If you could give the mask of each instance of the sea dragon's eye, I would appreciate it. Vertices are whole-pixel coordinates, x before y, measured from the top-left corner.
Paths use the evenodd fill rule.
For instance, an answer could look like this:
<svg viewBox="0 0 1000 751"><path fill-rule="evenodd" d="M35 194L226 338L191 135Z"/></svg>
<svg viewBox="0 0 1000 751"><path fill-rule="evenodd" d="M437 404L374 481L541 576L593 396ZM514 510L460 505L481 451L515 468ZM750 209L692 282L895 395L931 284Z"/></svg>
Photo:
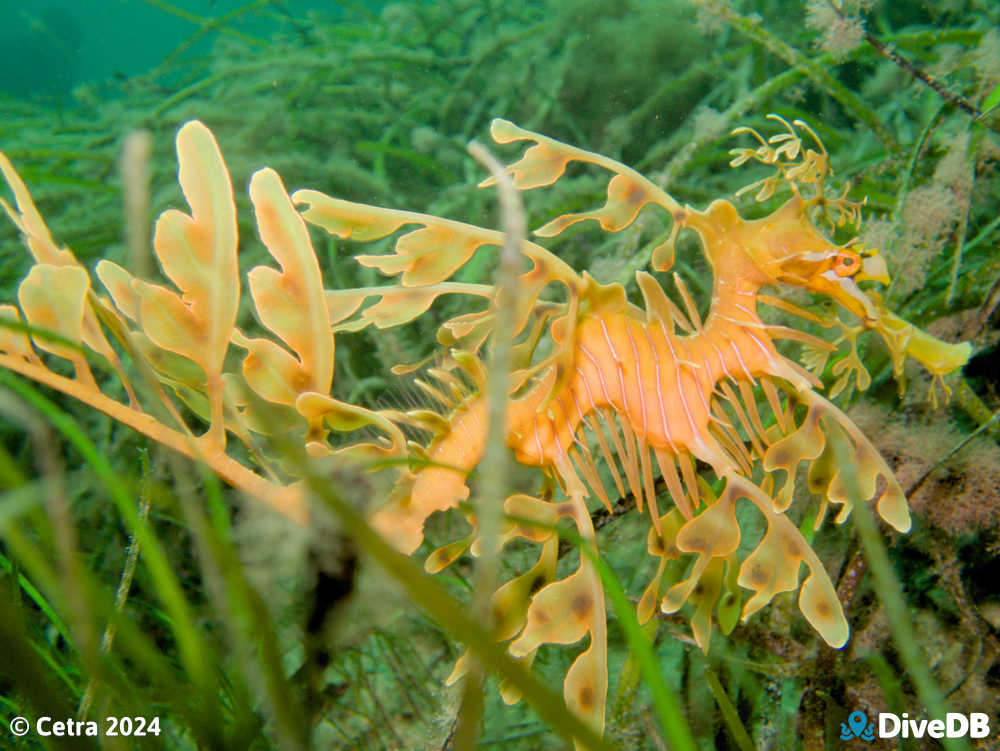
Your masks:
<svg viewBox="0 0 1000 751"><path fill-rule="evenodd" d="M852 276L860 271L862 266L860 257L854 252L845 250L841 250L837 256L833 268L836 274L841 277Z"/></svg>

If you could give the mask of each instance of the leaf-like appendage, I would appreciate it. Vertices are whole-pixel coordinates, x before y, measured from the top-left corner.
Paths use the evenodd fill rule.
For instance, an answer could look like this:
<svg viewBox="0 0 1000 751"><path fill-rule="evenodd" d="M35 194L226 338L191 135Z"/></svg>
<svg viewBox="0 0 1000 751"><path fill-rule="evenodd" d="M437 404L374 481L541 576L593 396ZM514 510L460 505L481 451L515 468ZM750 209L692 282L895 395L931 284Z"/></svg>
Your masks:
<svg viewBox="0 0 1000 751"><path fill-rule="evenodd" d="M605 231L617 232L629 226L636 218L643 207L654 199L638 183L624 175L618 174L613 177L607 186L607 201L602 208L586 212L562 215L535 230L536 235L542 237L554 237L573 224L590 219L596 220Z"/></svg>
<svg viewBox="0 0 1000 751"><path fill-rule="evenodd" d="M745 604L742 617L748 618L767 604L777 593L794 590L798 587L801 559L800 555L792 555L791 551L797 551L797 542L794 538L786 539L777 525L770 525L763 539L757 547L742 563L738 584L755 592Z"/></svg>
<svg viewBox="0 0 1000 751"><path fill-rule="evenodd" d="M605 708L607 697L607 651L604 643L592 638L590 646L574 660L568 671L564 680L564 697L569 709L590 722L595 729L604 730Z"/></svg>
<svg viewBox="0 0 1000 751"><path fill-rule="evenodd" d="M834 648L840 648L845 645L850 635L850 631L834 586L819 560L809 547L809 555L805 560L810 572L801 586L799 598L799 607L805 618L829 645Z"/></svg>
<svg viewBox="0 0 1000 751"><path fill-rule="evenodd" d="M543 546L538 561L527 572L508 581L497 590L492 599L492 606L497 639L503 641L513 638L524 626L531 596L553 581L556 575L558 541L554 536Z"/></svg>
<svg viewBox="0 0 1000 751"><path fill-rule="evenodd" d="M311 377L301 362L286 350L272 340L263 338L248 338L239 333L234 333L233 343L247 350L247 355L243 361L243 376L250 387L260 396L269 401L294 407L297 398L302 392L310 391Z"/></svg>
<svg viewBox="0 0 1000 751"><path fill-rule="evenodd" d="M0 204L13 222L24 236L26 245L37 263L59 266L78 265L78 261L68 248L59 248L55 243L48 228L37 209L24 183L6 156L0 151L0 170L15 196L17 211L1 198Z"/></svg>
<svg viewBox="0 0 1000 751"><path fill-rule="evenodd" d="M334 343L319 265L304 222L293 206L276 172L266 167L254 173L250 183L250 197L255 209L258 228L263 242L282 268L281 274L269 267L259 266L249 272L248 279L251 293L261 322L287 344L298 357L305 377L287 385L300 393L307 391L327 393L331 387L334 365Z"/></svg>
<svg viewBox="0 0 1000 751"><path fill-rule="evenodd" d="M307 208L301 210L302 217L309 223L324 229L329 233L343 239L349 239L359 242L367 242L383 238L409 223L422 223L419 218L425 215L356 203L331 197L319 191L307 189L302 189L292 193L292 199L295 204L306 204Z"/></svg>
<svg viewBox="0 0 1000 751"><path fill-rule="evenodd" d="M191 211L190 215L174 210L165 211L157 220L154 238L154 249L164 271L184 296L178 299L191 314L175 322L181 330L170 338L175 346L179 337L187 337L189 325L201 330L199 351L191 358L203 366L210 381L220 374L237 313L239 298L236 212L229 175L214 136L201 122L191 120L179 130L176 141L179 164L179 181ZM149 310L152 316L172 315L177 308L158 291L153 293L163 307ZM158 341L148 329L146 318L147 302L144 298L142 308L142 322L153 341L167 349L177 350ZM170 319L160 319L154 324L160 332L171 325Z"/></svg>
<svg viewBox="0 0 1000 751"><path fill-rule="evenodd" d="M712 613L722 591L723 578L729 559L713 558L702 575L698 586L689 598L689 602L696 608L690 619L693 634L696 642L703 651L707 652L710 642L712 619Z"/></svg>
<svg viewBox="0 0 1000 751"><path fill-rule="evenodd" d="M739 621L742 605L742 597L738 583L738 576L739 564L735 555L726 560L726 572L723 578L722 587L723 591L717 602L716 610L719 627L722 634L727 635L731 633Z"/></svg>
<svg viewBox="0 0 1000 751"><path fill-rule="evenodd" d="M137 353L143 357L156 372L159 380L171 387L182 386L193 389L204 391L206 381L204 371L200 365L188 358L156 346L142 331L130 331L129 340ZM205 420L210 416L206 413Z"/></svg>
<svg viewBox="0 0 1000 751"><path fill-rule="evenodd" d="M0 204L24 237L24 241L37 264L83 268L68 247L59 248L53 239L51 233L37 209L24 183L5 155L0 151L0 170L15 196L17 211L1 198ZM117 356L109 344L93 311L86 307L83 312L81 341L110 362L122 378L124 385L131 395L130 387L125 379Z"/></svg>
<svg viewBox="0 0 1000 751"><path fill-rule="evenodd" d="M726 558L736 551L742 535L735 514L735 503L739 497L730 478L722 495L705 510L685 523L678 533L675 542L677 549L685 553L696 553L698 557L687 577L670 588L661 602L661 609L667 613L675 612L682 607L698 584L713 558Z"/></svg>
<svg viewBox="0 0 1000 751"><path fill-rule="evenodd" d="M534 596L528 608L523 631L510 645L509 650L514 657L530 656L543 644L573 644L589 634L591 638L589 648L578 656L564 678L564 695L569 708L598 727L603 727L607 679L604 591L594 564L584 557L578 569L568 576L545 586Z"/></svg>
<svg viewBox="0 0 1000 751"><path fill-rule="evenodd" d="M596 220L605 231L619 231L631 225L646 204L653 203L666 209L675 220L669 240L654 251L654 268L661 271L668 269L673 263L673 242L684 216L681 206L661 188L630 167L598 154L565 144L537 133L521 128L506 120L496 119L491 123L491 132L495 141L502 144L526 140L535 142L520 159L506 168L516 189L527 190L552 184L564 174L567 165L573 161L591 163L615 173L608 184L606 203L602 208L587 212L562 215L534 231L540 237L553 237L575 223L590 219ZM491 177L480 183L480 187L493 186L497 181Z"/></svg>
<svg viewBox="0 0 1000 751"><path fill-rule="evenodd" d="M404 234L396 241L394 254L380 256L360 255L355 260L388 276L401 274L400 283L405 287L432 285L448 279L483 245L503 245L503 233L420 213L377 208L332 198L314 190L299 190L292 195L295 204L309 204L302 214L303 218L337 236L360 241L368 241L387 236L407 224L419 224L424 226Z"/></svg>
<svg viewBox="0 0 1000 751"><path fill-rule="evenodd" d="M944 376L964 366L972 355L972 342L947 343L930 335L885 309L882 299L875 299L875 306L879 313L875 326L891 352L894 375L900 383L900 392L902 396L905 355L909 355L922 364L934 376L930 386L929 395L932 406L937 407L937 384L941 385L946 401L950 398L951 390L944 380Z"/></svg>
<svg viewBox="0 0 1000 751"><path fill-rule="evenodd" d="M438 333L438 342L445 346L453 346L460 345L463 350L476 352L492 329L494 322L494 311L486 310L453 317L444 323Z"/></svg>
<svg viewBox="0 0 1000 751"><path fill-rule="evenodd" d="M681 551L697 553L698 557L687 577L669 590L660 607L666 612L675 612L690 599L697 607L692 623L699 645L707 649L711 606L717 601L723 579L722 558L729 558L736 552L741 536L735 513L736 502L743 498L750 500L766 518L768 526L765 536L739 569L738 584L756 593L744 604L742 616L744 621L764 606L778 593L795 590L799 585L799 572L803 562L810 572L800 590L799 605L806 618L830 646L841 647L848 639L848 627L832 584L819 558L796 527L783 513L776 511L771 498L746 478L728 473L724 493L703 512L685 524L677 536L677 546ZM711 604L703 594L706 588L712 589ZM735 566L735 558L726 564ZM723 612L720 602L720 624Z"/></svg>
<svg viewBox="0 0 1000 751"><path fill-rule="evenodd" d="M133 321L138 322L140 317L140 297L133 285L135 279L132 274L117 264L107 260L100 260L95 268L96 272L118 310Z"/></svg>
<svg viewBox="0 0 1000 751"><path fill-rule="evenodd" d="M771 444L766 450L763 466L766 471L771 472L780 469L786 472L785 484L774 499L774 507L777 512L784 513L789 507L793 499L796 473L801 461L817 459L822 453L827 441L819 423L819 412L810 409L799 428Z"/></svg>
<svg viewBox="0 0 1000 751"><path fill-rule="evenodd" d="M449 278L468 261L479 247L485 244L498 245L497 238L466 231L467 225L457 228L442 224L438 226L427 226L410 232L400 237L395 246L396 255L382 256L360 255L355 259L364 266L375 268L385 275L401 274L401 285L408 287L435 284Z"/></svg>
<svg viewBox="0 0 1000 751"><path fill-rule="evenodd" d="M369 288L359 288L355 289L326 290L326 301L330 325L336 327L356 313L364 301L373 294Z"/></svg>
<svg viewBox="0 0 1000 751"><path fill-rule="evenodd" d="M307 392L299 395L295 403L296 410L312 424L319 420L324 420L333 429L339 432L352 432L369 426L384 432L389 439L389 444L366 443L351 445L342 449L341 453L360 454L370 458L404 458L406 454L406 441L400 429L382 412L339 401L327 395L313 392Z"/></svg>
<svg viewBox="0 0 1000 751"><path fill-rule="evenodd" d="M381 329L404 324L425 313L437 298L445 294L465 294L490 299L494 289L488 285L443 282L439 284L417 287L388 286L326 291L326 302L330 322L336 331L359 331L372 324ZM366 299L376 296L380 298L376 303L365 308L357 319L346 322L361 306Z"/></svg>
<svg viewBox="0 0 1000 751"><path fill-rule="evenodd" d="M815 392L803 392L800 397L809 407L808 421L812 415L823 418L827 426L827 440L847 439L850 461L844 465L834 462L826 491L826 497L831 503L840 504L842 508L836 519L837 523L843 523L849 515L853 501L874 503L878 514L899 532L908 532L911 522L906 496L894 474L878 451L849 417L833 404ZM852 498L843 472L852 472L854 486L860 494L860 498Z"/></svg>
<svg viewBox="0 0 1000 751"><path fill-rule="evenodd" d="M527 623L523 631L510 646L510 653L515 656L522 656L534 651L542 644L572 644L583 638L590 628L593 609L595 603L593 595L595 585L593 568L584 563L574 573L545 587L535 595L528 610Z"/></svg>
<svg viewBox="0 0 1000 751"><path fill-rule="evenodd" d="M432 552L425 561L424 567L426 572L432 574L438 573L450 565L469 549L474 539L475 535L471 534L442 546Z"/></svg>
<svg viewBox="0 0 1000 751"><path fill-rule="evenodd" d="M206 437L210 455L223 449L225 442L221 375L238 308L239 296L236 212L229 175L214 136L201 122L191 120L181 128L176 139L180 184L191 211L190 215L177 210L166 210L157 220L153 246L164 272L181 292L181 296L166 287L134 280L133 286L139 297L139 316L143 330L157 346L189 358L205 370L207 390L212 407L209 431ZM121 281L121 274L111 271L109 282Z"/></svg>
<svg viewBox="0 0 1000 751"><path fill-rule="evenodd" d="M491 134L496 143L505 144L521 140L534 140L536 144L528 149L519 161L509 166L506 171L511 175L515 189L526 190L549 185L555 182L564 174L567 164L572 161L581 159L588 161L585 157L589 153L521 128L506 120L497 118L491 122ZM480 182L480 187L489 187L496 184L496 178L490 177Z"/></svg>
<svg viewBox="0 0 1000 751"><path fill-rule="evenodd" d="M26 333L4 324L12 324L16 326L21 323L18 310L14 305L0 305L0 354L7 354L33 363L37 358Z"/></svg>
<svg viewBox="0 0 1000 751"><path fill-rule="evenodd" d="M554 527L561 516L565 515L565 511L559 505L530 496L521 494L513 494L504 501L504 514L509 517L506 529L501 536L501 546L518 537L535 542L544 542L554 534Z"/></svg>
<svg viewBox="0 0 1000 751"><path fill-rule="evenodd" d="M784 514L776 512L763 492L748 482L742 481L743 494L752 501L767 519L768 531L758 547L744 562L739 574L739 584L756 592L745 605L743 615L744 620L769 602L774 595L783 591L793 591L798 584L798 572L804 562L810 573L802 584L799 597L799 607L806 619L828 644L835 648L843 647L849 636L849 628L836 592L822 563L800 532Z"/></svg>
<svg viewBox="0 0 1000 751"><path fill-rule="evenodd" d="M442 292L433 288L408 288L402 287L384 292L377 303L368 307L362 312L361 319L362 327L373 324L380 329L401 325L414 319L426 311Z"/></svg>
<svg viewBox="0 0 1000 751"><path fill-rule="evenodd" d="M330 320L336 331L357 331L373 324L381 329L406 323L424 312L440 294L457 293L493 298L495 291L491 286L445 282L483 246L501 246L504 241L503 233L419 213L377 208L332 198L316 191L300 190L292 194L295 203L307 205L301 212L304 219L340 237L368 241L385 237L409 224L423 225L399 236L390 255L356 255L357 262L391 276L399 276L400 289L381 287L327 291L327 304ZM521 252L535 264L518 278L517 313L512 336L518 335L537 306L539 293L552 280L566 285L572 295L577 295L584 282L565 262L534 243L522 242ZM442 325L439 342L448 346L462 340L461 348L473 352L477 351L493 326L488 310L477 314L475 326L463 327L468 318L460 316ZM376 295L382 299L352 318L368 297ZM493 300L491 308L504 302Z"/></svg>
<svg viewBox="0 0 1000 751"><path fill-rule="evenodd" d="M667 561L678 558L681 554L675 544L676 535L686 520L679 509L675 508L660 517L659 524L651 527L647 536L647 551L660 559L657 571L641 597L637 607L637 617L640 623L644 624L652 617L658 598L663 576Z"/></svg>
<svg viewBox="0 0 1000 751"><path fill-rule="evenodd" d="M145 333L156 346L195 361L205 370L207 376L219 376L222 362L215 363L218 369L214 372L208 369L211 358L207 352L210 345L209 332L204 326L204 322L180 296L163 285L150 284L137 279L133 282L140 299L140 319Z"/></svg>
<svg viewBox="0 0 1000 751"><path fill-rule="evenodd" d="M48 264L35 264L19 287L18 293L19 302L27 320L33 327L53 332L75 344L82 344L84 318L89 282L88 275L82 267L74 265L59 266ZM82 352L63 343L40 336L34 336L34 344L41 349L71 361L76 369L78 379L97 389Z"/></svg>

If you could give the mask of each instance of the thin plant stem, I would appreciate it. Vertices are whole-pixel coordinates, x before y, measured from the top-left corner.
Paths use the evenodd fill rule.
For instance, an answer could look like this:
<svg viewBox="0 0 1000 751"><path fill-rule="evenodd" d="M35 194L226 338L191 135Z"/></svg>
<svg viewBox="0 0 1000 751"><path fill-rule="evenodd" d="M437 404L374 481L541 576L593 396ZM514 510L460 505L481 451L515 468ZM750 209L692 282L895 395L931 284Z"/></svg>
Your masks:
<svg viewBox="0 0 1000 751"><path fill-rule="evenodd" d="M130 538L125 560L115 597L114 610L119 616L123 613L137 567L140 551L140 543L134 532ZM139 451L142 478L140 487L139 518L143 524L147 523L151 502L151 473L148 448L143 447ZM76 716L78 720L86 720L93 697L95 685L94 677L91 677L80 699ZM114 618L107 623L99 645L99 654L104 657L110 653L117 630Z"/></svg>
<svg viewBox="0 0 1000 751"><path fill-rule="evenodd" d="M501 163L481 144L472 141L468 147L470 154L488 169L497 182L504 238L497 270L493 305L496 318L489 356L486 389L488 416L485 454L481 465L482 489L476 512L479 554L476 565L472 611L481 624L492 630L492 597L499 574L500 538L509 462L505 442L511 361L512 336L517 306L517 276L521 260L521 247L525 234L525 218L520 196ZM484 674L478 660L474 660L472 669L466 679L454 747L458 751L472 751L482 712L482 685Z"/></svg>

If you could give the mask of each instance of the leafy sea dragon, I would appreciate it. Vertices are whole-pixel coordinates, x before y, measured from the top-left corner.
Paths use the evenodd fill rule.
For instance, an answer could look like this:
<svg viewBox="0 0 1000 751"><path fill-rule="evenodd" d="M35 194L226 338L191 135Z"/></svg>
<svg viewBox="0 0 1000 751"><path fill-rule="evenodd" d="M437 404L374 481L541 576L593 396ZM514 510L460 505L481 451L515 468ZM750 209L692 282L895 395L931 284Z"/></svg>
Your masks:
<svg viewBox="0 0 1000 751"><path fill-rule="evenodd" d="M880 333L899 375L907 354L923 364L948 396L943 376L966 363L971 346L942 343L889 312L875 291L862 291L859 283L889 281L880 252L853 242L837 246L815 225L814 216L841 225L859 222L860 205L825 193L829 157L808 125L772 116L785 130L767 139L746 128L758 145L735 150L734 166L753 160L774 168L774 174L749 187L761 202L784 186L792 197L765 218L744 221L730 202L717 199L703 211L681 205L657 185L621 163L495 119L491 131L496 142L532 144L506 171L521 191L550 185L576 160L611 172L605 205L597 210L557 217L533 233L551 238L577 222L595 219L606 232L623 231L648 204L664 210L672 222L667 238L651 252L652 270L669 271L679 230L696 232L714 274L711 306L703 321L681 277L673 274L680 307L649 272L636 272L643 308L629 302L621 284L602 284L530 240L519 245L527 266L511 299L499 300L492 286L449 280L482 247L503 245L503 233L443 218L343 201L310 189L287 194L278 175L267 167L253 174L249 188L261 239L281 269L258 265L246 277L263 336L248 334L236 325L240 288L235 209L228 172L212 132L194 120L178 132L179 179L191 212L166 211L157 222L153 250L174 288L141 280L107 259L95 271L109 297L94 292L90 275L68 249L57 246L10 161L0 153L0 168L16 200L2 205L22 233L35 262L18 291L20 307L0 305L0 365L70 394L173 449L204 461L226 480L300 522L306 518L301 485L277 479L295 471L266 446L269 435L297 436L312 457L336 454L390 461L400 474L389 500L371 516L373 525L407 555L421 546L425 521L435 512L459 508L471 524L471 533L430 553L425 568L438 572L478 545L467 477L484 455L487 431L483 346L495 328L497 305L514 305L514 361L504 438L519 463L539 468L547 480L543 494L508 496L502 544L519 537L541 545L537 564L498 587L492 599L498 637L529 665L540 644L590 641L564 677L565 701L579 715L602 728L607 689L606 618L603 587L591 557L581 555L577 570L558 579L559 521L566 516L594 555L601 551L591 516L592 501L612 507L608 484L650 518L648 549L660 565L637 605L640 620L687 607L696 643L707 650L714 613L724 634L783 592L799 590L799 610L827 643L838 648L848 640L848 625L823 564L786 512L794 499L797 471L806 462L808 491L818 499L817 530L832 503L842 524L856 500L870 502L889 525L903 533L911 526L906 498L885 461L850 419L818 390L831 353L846 342L848 352L833 364L833 396L853 383L864 390L871 379L857 352L857 336L868 330ZM335 333L401 325L418 317L444 294L480 298L484 306L445 321L439 330L440 357L415 380L440 409L372 410L331 398ZM385 286L326 291L306 224L352 241L366 242L397 235L392 253L356 256L356 261L399 280ZM142 407L106 334L110 332L126 353L156 374L160 419ZM832 300L858 320L850 326L833 313L816 314L762 289L793 286ZM768 530L753 550L743 554L736 506L749 503L765 518ZM803 330L765 322L760 304L842 333L833 344ZM115 372L126 388L128 403L108 395L92 376L85 351ZM258 471L225 453L230 434L249 447ZM334 442L329 430L349 434L362 428L384 434L377 440ZM807 370L775 347L782 338L801 343ZM664 582L666 562L680 558L692 561L682 580ZM209 426L199 437L187 426L177 399ZM50 369L38 350L73 364L75 378ZM230 346L245 353L239 371L225 369ZM717 490L695 471L698 460L714 470ZM666 490L665 511L656 488L657 474ZM407 440L405 431L424 432L426 441ZM501 683L506 700L517 700L516 691ZM464 674L462 657L449 680ZM817 147L803 144L804 129Z"/></svg>

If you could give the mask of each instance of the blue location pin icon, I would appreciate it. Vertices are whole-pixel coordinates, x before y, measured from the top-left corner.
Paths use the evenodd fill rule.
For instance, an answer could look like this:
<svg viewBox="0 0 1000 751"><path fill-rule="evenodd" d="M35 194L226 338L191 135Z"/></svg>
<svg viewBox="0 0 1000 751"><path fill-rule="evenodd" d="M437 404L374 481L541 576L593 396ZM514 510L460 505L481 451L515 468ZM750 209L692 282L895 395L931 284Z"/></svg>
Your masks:
<svg viewBox="0 0 1000 751"><path fill-rule="evenodd" d="M867 717L862 711L853 711L848 718L848 724L855 737L861 737L867 725Z"/></svg>

